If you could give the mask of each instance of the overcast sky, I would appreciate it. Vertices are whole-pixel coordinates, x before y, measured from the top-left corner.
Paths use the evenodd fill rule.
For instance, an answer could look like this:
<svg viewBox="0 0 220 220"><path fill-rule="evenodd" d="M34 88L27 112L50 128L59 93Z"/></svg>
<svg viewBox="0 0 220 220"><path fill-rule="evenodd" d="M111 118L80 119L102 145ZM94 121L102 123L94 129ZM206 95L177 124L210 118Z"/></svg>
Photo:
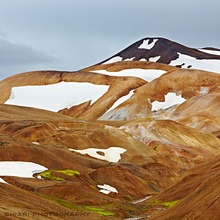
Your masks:
<svg viewBox="0 0 220 220"><path fill-rule="evenodd" d="M90 66L103 60L113 55L133 43L145 37L164 37L183 44L190 47L200 47L211 46L220 48L220 30L219 26L220 16L220 0L0 0L0 79L20 72L43 69L68 70L76 70Z"/></svg>

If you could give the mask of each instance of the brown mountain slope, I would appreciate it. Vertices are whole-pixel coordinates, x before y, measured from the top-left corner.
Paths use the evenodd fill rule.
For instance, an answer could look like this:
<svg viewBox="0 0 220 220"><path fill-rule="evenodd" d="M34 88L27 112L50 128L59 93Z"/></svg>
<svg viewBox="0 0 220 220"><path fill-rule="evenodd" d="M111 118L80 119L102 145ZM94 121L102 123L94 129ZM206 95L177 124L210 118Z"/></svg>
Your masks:
<svg viewBox="0 0 220 220"><path fill-rule="evenodd" d="M50 214L50 219L60 219L60 217L53 214L56 209L56 213L70 213L71 211L66 208L51 201L33 194L33 193L19 188L12 185L4 184L0 183L0 188L1 194L0 199L1 203L0 210L0 219L11 219L9 220L18 219L48 219ZM62 219L77 219L77 216L71 216L69 217L67 216ZM89 212L88 214L95 220L98 216L92 216ZM82 216L82 219L87 219ZM71 215L74 215L73 211ZM19 201L19 206L18 204Z"/></svg>
<svg viewBox="0 0 220 220"><path fill-rule="evenodd" d="M96 119L102 115L108 109L121 97L129 93L129 91L137 88L142 85L143 85L147 82L139 78L131 77L119 77L109 76L101 74L79 71L81 72L72 72L50 71L37 71L35 72L31 72L23 73L16 75L0 81L0 100L3 104L9 97L11 92L12 87L31 85L46 85L58 83L63 81L66 82L87 82L98 85L109 85L110 87L108 91L94 103L90 106L88 102L86 106L81 106L80 110L76 111L75 109L75 113L78 117L80 116L86 119ZM66 109L65 114L69 115L73 114L71 108L70 110Z"/></svg>
<svg viewBox="0 0 220 220"><path fill-rule="evenodd" d="M219 154L220 145L220 141L214 136L210 134L203 133L196 129L190 128L183 125L170 120L154 120L148 119L141 122L135 122L127 123L119 128L123 130L130 134L135 138L146 144L157 152L157 156L160 155L166 157L166 155L171 159L176 160L176 164L175 167L179 167L181 169L188 169L198 163L205 161L206 159L210 159L213 155ZM180 160L184 157L184 163Z"/></svg>
<svg viewBox="0 0 220 220"><path fill-rule="evenodd" d="M197 128L203 131L208 132L213 132L217 134L220 130L220 123L219 125L220 117L220 89L218 89L208 94L195 96L178 106L172 110L168 112L162 113L163 114L156 116L159 118L168 118L174 120L191 127Z"/></svg>
<svg viewBox="0 0 220 220"><path fill-rule="evenodd" d="M144 196L149 193L156 193L155 189L148 185L149 181L155 177L146 170L142 168L142 165L154 161L152 157L155 154L153 150L148 148L142 143L134 139L129 135L113 127L107 126L94 122L89 122L77 120L56 113L35 109L6 105L2 105L1 111L4 113L5 117L0 113L1 117L0 126L1 139L0 158L1 161L27 161L36 163L44 166L53 172L52 176L44 179L37 179L0 176L7 182L17 187L32 193L38 193L38 196L47 198L48 200L64 206L75 212L79 210L83 210L83 206L91 206L91 208L86 208L89 212L97 206L105 212L109 211L115 220L122 215L126 216L126 212L121 214L117 205L122 204L124 200L136 199ZM107 149L114 146L117 147L125 148L126 152L121 156L122 158L119 163L111 163L106 160L100 160L90 156L70 151L69 148L74 149L85 149L90 148L103 149ZM116 187L119 193L112 193L109 195L105 195L99 192L98 184L111 184ZM66 169L75 170L80 173L79 177L65 175L52 170L64 170ZM13 205L15 210L21 210L13 201L9 201L5 206L9 211ZM33 207L23 204L22 210L30 209L32 214L35 210ZM110 178L103 178L106 173L106 169L112 174L108 177L114 176L114 179ZM174 178L178 179L177 174L172 172L170 168L166 168ZM103 214L97 215L93 212L97 219L103 219ZM167 186L173 183L165 176ZM133 185L134 181L139 188L134 190ZM131 160L133 165L132 169L125 164L131 164ZM109 206L111 204L116 204L116 208ZM5 194L10 195L11 189ZM142 172L137 173L141 168ZM2 200L6 197L1 196ZM50 209L45 208L46 212ZM47 116L47 120L43 117ZM24 200L28 200L25 196ZM42 211L39 207L38 211Z"/></svg>
<svg viewBox="0 0 220 220"><path fill-rule="evenodd" d="M143 69L155 69L164 70L169 72L170 71L176 70L179 68L161 63L149 62L131 61L127 61L125 62L116 62L108 64L98 64L84 69L81 71L87 71L89 72L99 70L106 70L110 72L117 72L126 69L132 69L136 68Z"/></svg>
<svg viewBox="0 0 220 220"><path fill-rule="evenodd" d="M218 60L220 56L208 54L164 39L145 38L118 54L125 62L102 63L76 72L52 71L37 71L19 74L0 81L0 219L98 219L155 219L160 220L175 219L219 219L220 215L219 211L220 145L220 88L220 74L193 69L182 69L164 64L177 59L181 62L183 57L188 61L195 60L198 64L203 58L206 65L210 64L210 59ZM3 104L12 93L10 100L16 100L16 89L12 90L16 86L56 84L60 82L84 82L99 85L107 85L107 89L95 101L90 98L77 102L70 107L54 112L34 108ZM154 108L156 101L164 102L170 93L182 96L186 100L175 106L176 96L172 96L169 107ZM78 97L82 93L74 91L70 97ZM32 168L27 175L25 164ZM51 96L43 93L42 99ZM85 95L89 94L90 90L84 89ZM54 100L59 103L59 99L55 96ZM35 164L42 168L33 168ZM153 63L146 60L157 60Z"/></svg>
<svg viewBox="0 0 220 220"><path fill-rule="evenodd" d="M151 213L152 217L146 219L156 219L160 220L164 219L215 219L219 219L220 215L219 208L219 185L218 185L220 177L219 174L219 157L218 157L196 168L191 170L184 175L182 180L178 183L167 190L166 190L160 195L150 199L151 201L148 202L148 204L153 203L152 201L170 201L172 204L172 201L180 201L175 205L173 207L169 208L164 211L157 214L152 214Z"/></svg>
<svg viewBox="0 0 220 220"><path fill-rule="evenodd" d="M141 79L133 77L120 77L112 76L90 72L78 71L80 72L63 72L49 71L25 73L19 74L4 80L0 82L0 90L2 91L1 100L4 102L9 96L12 87L16 86L33 85L44 85L56 83L61 81L70 82L88 82L103 85L110 85L109 90L92 105L89 101L73 107L69 109L60 110L59 112L64 114L83 119L95 119L99 118L103 120L110 119L125 119L149 116L151 115L151 106L154 101L164 101L164 97L168 92L173 92L187 99L202 93L208 93L218 88L220 81L220 75L205 71L180 69L163 64L158 63L131 61L110 64L94 66L85 70L90 71L94 71L102 68L108 71L118 71L126 69L138 68L143 69L158 69L167 71L167 73L149 83ZM127 94L134 89L138 89L131 98L114 109L106 113L106 112L118 99Z"/></svg>
<svg viewBox="0 0 220 220"><path fill-rule="evenodd" d="M152 195L157 194L172 185L179 181L180 174L194 165L198 164L219 153L216 149L220 144L218 139L211 135L201 133L195 129L188 130L173 122L163 121L153 122L159 125L149 132L158 139L146 144L142 137L132 136L123 130L105 123L82 121L56 113L42 110L1 104L0 107L0 141L1 145L0 152L0 161L28 161L43 165L51 172L51 176L42 179L0 176L4 180L15 187L18 191L22 193L21 189L47 200L41 204L54 203L60 205L74 212L81 210L91 212L91 219L102 219L107 216L102 214L98 214L95 208L102 209L104 213L108 213L112 215L111 219L124 218L129 217L131 202L145 197L150 194ZM111 147L120 147L126 149L118 162L110 162L106 160L97 159L91 156L71 151L69 149L81 150L91 148L96 148L101 156L102 154L101 149L107 149ZM13 207L17 210L24 210L29 209L31 213L36 210L29 205L23 204L20 208L15 202L17 197L11 197L14 199L7 202L4 207L9 210ZM116 188L119 193L111 193L107 195L100 193L97 185L107 184ZM61 171L66 169L70 169L79 172L80 176L70 176L56 171ZM175 135L170 129L169 123L176 129L180 130L179 138L173 139ZM6 194L2 194L2 200L13 191L13 188L8 188ZM127 127L133 126L133 132L140 132L135 127L133 123L128 123ZM164 136L170 135L174 135L168 139L169 143L164 140ZM139 208L135 208L136 212L140 212ZM45 208L44 211L50 211L50 209ZM205 139L205 144L200 142ZM26 197L22 201L28 201ZM143 125L149 123L144 121ZM202 152L205 154L200 158ZM155 128L159 131L155 133ZM38 211L42 211L39 207Z"/></svg>
<svg viewBox="0 0 220 220"><path fill-rule="evenodd" d="M152 103L155 101L165 102L165 95L170 92L176 93L177 95L181 95L183 98L188 99L201 93L202 88L206 87L208 93L217 89L220 84L220 75L214 73L203 71L197 70L193 70L179 69L167 73L149 83L148 83L137 89L134 95L129 99L116 108L102 116L101 119L106 120L108 119L115 120L116 118L120 120L126 118L126 119L142 117L147 117L151 116L151 111Z"/></svg>

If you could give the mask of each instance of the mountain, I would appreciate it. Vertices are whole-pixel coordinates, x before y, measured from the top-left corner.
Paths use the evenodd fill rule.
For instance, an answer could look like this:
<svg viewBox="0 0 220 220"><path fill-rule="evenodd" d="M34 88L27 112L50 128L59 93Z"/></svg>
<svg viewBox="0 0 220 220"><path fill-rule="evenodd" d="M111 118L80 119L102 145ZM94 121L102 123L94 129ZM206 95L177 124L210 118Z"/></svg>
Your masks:
<svg viewBox="0 0 220 220"><path fill-rule="evenodd" d="M213 48L193 49L163 38L144 38L104 61L78 71L36 71L20 73L0 81L0 203L0 219L92 219L96 220L101 219L216 219L220 218L218 197L220 189L219 185L220 131L220 68L219 63L220 50Z"/></svg>
<svg viewBox="0 0 220 220"><path fill-rule="evenodd" d="M120 61L149 61L163 63L178 67L185 68L192 68L199 69L216 72L220 72L220 50L215 48L209 48L209 47L201 49L191 48L172 41L164 38L145 38L138 41L111 57L98 64L106 64L115 62Z"/></svg>

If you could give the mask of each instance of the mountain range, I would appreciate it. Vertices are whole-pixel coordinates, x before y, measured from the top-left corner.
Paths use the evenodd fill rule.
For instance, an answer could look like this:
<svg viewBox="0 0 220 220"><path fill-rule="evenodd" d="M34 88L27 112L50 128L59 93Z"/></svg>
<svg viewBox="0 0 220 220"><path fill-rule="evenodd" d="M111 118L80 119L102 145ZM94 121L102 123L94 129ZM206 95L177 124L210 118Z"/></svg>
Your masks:
<svg viewBox="0 0 220 220"><path fill-rule="evenodd" d="M202 48L190 48L167 39L159 38L144 38L129 46L120 52L92 66L76 71L36 71L20 73L4 79L0 83L0 219L134 219L164 220L171 219L220 219L219 202L220 188L218 184L219 179L220 139L220 49L208 47Z"/></svg>

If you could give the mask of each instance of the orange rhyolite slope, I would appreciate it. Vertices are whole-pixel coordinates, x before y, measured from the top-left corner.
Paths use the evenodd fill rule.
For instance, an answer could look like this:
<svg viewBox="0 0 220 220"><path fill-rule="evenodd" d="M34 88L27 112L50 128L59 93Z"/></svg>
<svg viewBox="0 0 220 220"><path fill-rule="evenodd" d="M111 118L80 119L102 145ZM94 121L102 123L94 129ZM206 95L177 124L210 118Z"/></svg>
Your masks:
<svg viewBox="0 0 220 220"><path fill-rule="evenodd" d="M220 135L220 74L213 72L219 65L220 51L212 48L200 49L193 49L162 38L144 38L117 54L96 65L75 72L49 71L37 71L21 73L0 81L0 202L0 219L19 219L61 219L120 219L132 218L153 219L220 219L218 196L220 188L217 184L219 180ZM56 85L68 86L70 82L80 90L70 94L70 104L57 110L46 111L41 104L61 103L67 94L57 95L51 101L49 92L55 93ZM27 102L23 105L18 101L21 96L39 104L37 109ZM93 99L93 85L104 88L101 94ZM47 88L45 95L38 97L38 89ZM34 101L31 95L32 91L36 91ZM40 171L33 168L37 166L42 167ZM83 92L85 99L79 99ZM24 217L18 213L27 213ZM81 91L80 84L85 89ZM40 217L36 215L42 213Z"/></svg>

